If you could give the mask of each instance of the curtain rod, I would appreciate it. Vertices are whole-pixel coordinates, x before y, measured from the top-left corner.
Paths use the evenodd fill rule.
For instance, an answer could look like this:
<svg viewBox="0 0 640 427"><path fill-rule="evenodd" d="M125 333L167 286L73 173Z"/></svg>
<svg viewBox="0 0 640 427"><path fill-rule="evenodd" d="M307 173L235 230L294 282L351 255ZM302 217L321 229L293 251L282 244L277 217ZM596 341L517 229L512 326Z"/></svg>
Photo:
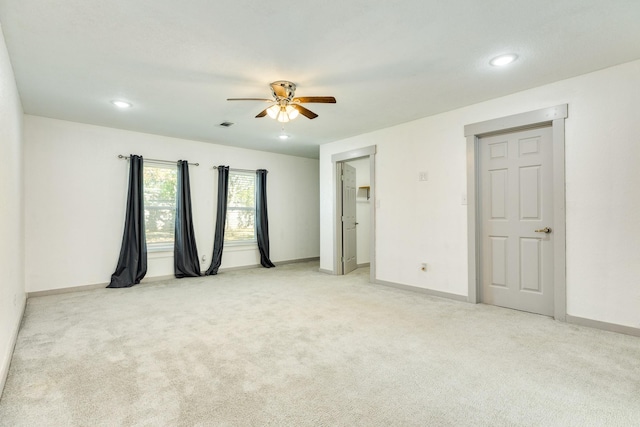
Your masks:
<svg viewBox="0 0 640 427"><path fill-rule="evenodd" d="M255 170L243 169L229 168L230 171L241 172L247 172L254 173L257 171ZM218 166L213 166L213 169L218 169Z"/></svg>
<svg viewBox="0 0 640 427"><path fill-rule="evenodd" d="M152 163L156 163L173 164L173 165L177 164L177 161L172 161L155 159L151 159L143 158L143 161L147 161ZM118 155L118 158L127 160L131 157L122 155ZM190 165L199 166L199 163L187 163Z"/></svg>

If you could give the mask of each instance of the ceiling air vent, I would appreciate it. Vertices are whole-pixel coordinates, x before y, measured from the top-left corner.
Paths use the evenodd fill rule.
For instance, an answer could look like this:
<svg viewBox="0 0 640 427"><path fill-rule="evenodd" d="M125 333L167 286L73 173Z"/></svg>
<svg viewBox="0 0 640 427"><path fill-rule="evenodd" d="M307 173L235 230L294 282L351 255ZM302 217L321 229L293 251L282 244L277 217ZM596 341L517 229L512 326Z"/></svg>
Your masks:
<svg viewBox="0 0 640 427"><path fill-rule="evenodd" d="M227 128L232 126L235 123L231 122L228 122L227 121L220 123L219 127L220 126L223 127L227 127Z"/></svg>

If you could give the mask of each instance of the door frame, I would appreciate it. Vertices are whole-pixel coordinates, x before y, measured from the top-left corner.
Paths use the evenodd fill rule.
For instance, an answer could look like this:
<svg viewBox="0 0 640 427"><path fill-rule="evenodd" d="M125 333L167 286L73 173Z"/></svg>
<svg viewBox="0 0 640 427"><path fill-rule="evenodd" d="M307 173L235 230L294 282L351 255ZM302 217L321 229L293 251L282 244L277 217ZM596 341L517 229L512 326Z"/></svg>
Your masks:
<svg viewBox="0 0 640 427"><path fill-rule="evenodd" d="M554 319L566 322L566 222L565 199L565 120L568 116L568 104L562 104L556 106L471 124L464 126L467 150L467 186L468 204L467 208L468 226L468 302L479 303L481 289L480 254L481 237L479 233L481 229L479 205L479 138L497 133L513 132L549 124L552 128L553 161L554 241Z"/></svg>
<svg viewBox="0 0 640 427"><path fill-rule="evenodd" d="M342 184L341 179L338 175L339 169L338 164L362 158L369 157L370 189L369 207L370 211L369 242L370 266L370 281L374 283L376 276L375 230L375 205L376 201L375 182L375 162L376 146L374 145L331 155L332 162L334 186L333 194L334 204L333 226L334 236L334 262L333 275L343 275L344 273L341 259L343 255L342 234L342 194L341 196Z"/></svg>

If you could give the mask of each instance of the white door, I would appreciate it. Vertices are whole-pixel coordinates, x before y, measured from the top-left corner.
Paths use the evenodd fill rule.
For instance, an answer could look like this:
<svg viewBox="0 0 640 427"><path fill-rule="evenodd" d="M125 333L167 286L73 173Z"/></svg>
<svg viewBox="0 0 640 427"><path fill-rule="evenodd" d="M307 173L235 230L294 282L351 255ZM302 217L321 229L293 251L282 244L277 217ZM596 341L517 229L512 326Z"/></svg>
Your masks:
<svg viewBox="0 0 640 427"><path fill-rule="evenodd" d="M553 198L552 133L551 126L512 133L480 138L480 180L481 252L480 256L481 274L481 302L524 311L553 316L554 309L553 260Z"/></svg>
<svg viewBox="0 0 640 427"><path fill-rule="evenodd" d="M348 164L342 163L342 231L343 253L343 274L347 274L357 268L357 258L356 253L357 245L356 222L356 169Z"/></svg>

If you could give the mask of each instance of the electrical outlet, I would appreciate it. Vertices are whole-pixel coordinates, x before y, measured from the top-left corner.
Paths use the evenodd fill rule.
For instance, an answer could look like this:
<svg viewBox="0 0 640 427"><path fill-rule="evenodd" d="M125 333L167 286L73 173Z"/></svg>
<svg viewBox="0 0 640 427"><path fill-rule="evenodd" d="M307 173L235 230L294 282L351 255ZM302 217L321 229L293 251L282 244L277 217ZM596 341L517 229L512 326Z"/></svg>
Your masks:
<svg viewBox="0 0 640 427"><path fill-rule="evenodd" d="M420 172L419 172L418 176L418 180L421 181L427 181L428 179L428 173L424 171Z"/></svg>

